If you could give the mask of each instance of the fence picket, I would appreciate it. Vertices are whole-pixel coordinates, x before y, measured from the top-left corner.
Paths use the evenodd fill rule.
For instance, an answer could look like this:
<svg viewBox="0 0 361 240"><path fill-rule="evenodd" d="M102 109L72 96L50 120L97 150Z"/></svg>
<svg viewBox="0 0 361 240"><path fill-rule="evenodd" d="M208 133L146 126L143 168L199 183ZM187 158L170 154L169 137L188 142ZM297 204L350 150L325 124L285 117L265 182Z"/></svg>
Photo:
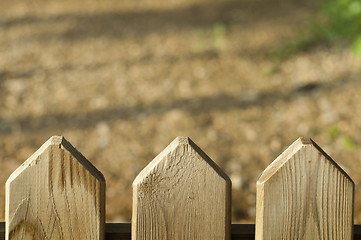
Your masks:
<svg viewBox="0 0 361 240"><path fill-rule="evenodd" d="M86 239L105 240L105 181L102 174L62 137L52 137L14 172L6 182L5 239ZM133 183L133 201L132 240L163 239L181 240L212 239L231 240L231 182L227 175L197 146L188 137L178 137L151 162L136 178ZM288 240L299 239L360 239L361 226L356 226L356 233L353 228L354 183L348 175L318 146L310 139L300 138L268 166L257 181L257 196L255 236L257 240L270 239L284 239ZM108 223L107 239L130 239L130 231L123 229L111 230ZM254 232L232 229L232 239L252 239ZM4 229L0 222L0 239L3 239ZM124 225L128 229L131 225Z"/></svg>
<svg viewBox="0 0 361 240"><path fill-rule="evenodd" d="M84 239L101 240L105 239L105 181L102 174L62 137L55 136L51 138L37 151L16 170L12 173L6 183L6 208L5 212L6 228L6 239Z"/></svg>
<svg viewBox="0 0 361 240"><path fill-rule="evenodd" d="M156 240L165 239L179 240L206 239L230 239L231 235L231 217L230 213L231 195L231 182L227 175L200 149L187 137L178 137L149 164L136 178L133 183L133 206L132 229L132 239L137 240L152 239Z"/></svg>
<svg viewBox="0 0 361 240"><path fill-rule="evenodd" d="M256 240L271 239L287 239L291 240L298 239L335 239L340 240L353 239L353 214L354 192L354 184L350 177L316 144L310 139L300 138L295 142L271 164L267 167L257 182Z"/></svg>

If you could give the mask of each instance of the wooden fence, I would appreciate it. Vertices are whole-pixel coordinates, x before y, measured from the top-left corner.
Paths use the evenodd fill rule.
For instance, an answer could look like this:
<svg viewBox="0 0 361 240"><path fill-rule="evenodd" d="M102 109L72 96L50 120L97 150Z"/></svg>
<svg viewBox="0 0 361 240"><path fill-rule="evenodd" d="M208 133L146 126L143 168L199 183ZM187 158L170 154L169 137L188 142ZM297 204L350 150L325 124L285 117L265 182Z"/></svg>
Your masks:
<svg viewBox="0 0 361 240"><path fill-rule="evenodd" d="M296 141L265 169L257 182L256 224L231 224L231 180L200 148L187 137L178 137L141 171L133 183L133 208L132 223L105 224L105 180L102 174L64 138L55 136L51 138L37 151L17 169L12 173L6 183L5 223L0 223L0 239L55 239L134 239L139 240L152 239L187 240L198 239L202 240L221 239L341 239L361 239L361 227L353 225L354 184L350 177L316 144L312 140L301 138Z"/></svg>

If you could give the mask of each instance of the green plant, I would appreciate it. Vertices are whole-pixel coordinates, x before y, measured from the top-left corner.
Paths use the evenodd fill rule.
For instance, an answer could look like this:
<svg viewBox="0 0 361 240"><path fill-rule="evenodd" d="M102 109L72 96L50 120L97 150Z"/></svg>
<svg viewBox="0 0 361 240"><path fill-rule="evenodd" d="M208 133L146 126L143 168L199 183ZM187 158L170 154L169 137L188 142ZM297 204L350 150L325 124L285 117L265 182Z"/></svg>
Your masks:
<svg viewBox="0 0 361 240"><path fill-rule="evenodd" d="M321 5L321 15L324 19L320 21L319 20L321 33L326 39L331 41L338 40L355 41L356 38L361 36L361 0L324 0Z"/></svg>
<svg viewBox="0 0 361 240"><path fill-rule="evenodd" d="M213 41L213 47L219 51L223 50L225 46L225 38L226 26L222 23L219 22L214 25L211 33Z"/></svg>
<svg viewBox="0 0 361 240"><path fill-rule="evenodd" d="M329 130L328 132L331 138L334 138L340 134L340 129L336 126L332 126Z"/></svg>
<svg viewBox="0 0 361 240"><path fill-rule="evenodd" d="M341 132L341 130L336 126L332 126L328 131L329 136L333 139L337 139L340 140L343 145L346 149L351 151L355 149L357 144L356 143L352 138L345 134Z"/></svg>
<svg viewBox="0 0 361 240"><path fill-rule="evenodd" d="M354 150L356 148L356 144L351 138L347 136L343 136L342 138L342 142L346 149L350 150Z"/></svg>
<svg viewBox="0 0 361 240"><path fill-rule="evenodd" d="M226 46L226 25L221 22L216 22L211 28L198 30L198 34L199 34L201 38L196 42L195 46L197 50L197 51L201 51L210 50L218 53L224 51Z"/></svg>
<svg viewBox="0 0 361 240"><path fill-rule="evenodd" d="M354 42L352 46L352 49L355 54L359 56L361 56L361 34Z"/></svg>
<svg viewBox="0 0 361 240"><path fill-rule="evenodd" d="M342 43L350 47L355 54L361 57L361 0L321 0L319 8L318 14L310 19L305 29L296 35L294 39L286 42L283 46L272 51L270 56L281 61L298 52L307 50L318 45L324 45L329 46L338 43Z"/></svg>

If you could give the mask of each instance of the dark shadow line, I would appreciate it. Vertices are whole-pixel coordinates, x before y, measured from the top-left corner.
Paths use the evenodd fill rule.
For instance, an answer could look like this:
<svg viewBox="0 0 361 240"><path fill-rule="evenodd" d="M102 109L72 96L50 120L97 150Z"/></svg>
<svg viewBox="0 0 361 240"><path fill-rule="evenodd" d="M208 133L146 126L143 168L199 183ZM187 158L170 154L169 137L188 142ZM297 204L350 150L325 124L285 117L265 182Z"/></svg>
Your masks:
<svg viewBox="0 0 361 240"><path fill-rule="evenodd" d="M49 32L37 33L35 31L33 35L16 40L19 41L47 41L52 39L75 40L82 40L85 38L97 38L101 37L116 38L143 37L152 33L177 33L184 31L200 29L202 30L211 28L218 23L248 26L264 21L277 21L289 16L293 16L295 9L307 8L296 1L291 1L287 4L280 0L267 1L255 0L233 0L229 1L208 2L207 4L201 4L179 8L163 10L123 11L118 11L92 14L80 13L63 14L52 16L43 17L35 16L29 16L11 19L7 19L0 21L0 26L5 29L22 25L29 25L46 24L64 23L69 22L72 27L60 32L55 32L53 28Z"/></svg>
<svg viewBox="0 0 361 240"><path fill-rule="evenodd" d="M170 63L177 64L177 63L190 61L196 59L204 60L215 59L219 58L221 53L215 50L209 50L207 51L197 52L180 56L174 56L176 55L169 56L169 55L159 58L149 54L143 56L137 59L127 60L129 59L118 59L107 62L103 62L87 64L76 64L78 65L66 64L57 68L47 69L37 68L29 69L26 71L20 71L14 72L6 71L0 72L0 86L1 84L1 80L8 81L12 79L17 79L24 80L28 79L37 74L42 74L49 75L69 72L78 71L95 71L114 64L122 64L126 68L130 66L140 65L145 64L155 64ZM249 51L248 53L244 53L244 55L249 54L246 56L257 56Z"/></svg>
<svg viewBox="0 0 361 240"><path fill-rule="evenodd" d="M208 60L217 59L221 58L223 53L216 50L210 50L201 51L182 55L178 56L174 55L170 55L159 57L155 57L151 54L147 54L139 58L135 59L117 59L107 62L102 62L86 64L66 64L60 67L48 69L44 68L35 68L29 69L25 71L19 71L15 72L7 71L0 72L0 88L2 81L10 81L11 79L15 79L25 81L38 74L48 76L77 71L84 71L93 72L100 69L117 64L121 64L125 69L132 66L133 67L138 65L153 64L161 64L165 63L170 64L177 64L191 61L196 59L201 60ZM235 52L231 53L238 56L253 58L259 57L259 52L267 52L267 49L257 49L253 51L247 50Z"/></svg>

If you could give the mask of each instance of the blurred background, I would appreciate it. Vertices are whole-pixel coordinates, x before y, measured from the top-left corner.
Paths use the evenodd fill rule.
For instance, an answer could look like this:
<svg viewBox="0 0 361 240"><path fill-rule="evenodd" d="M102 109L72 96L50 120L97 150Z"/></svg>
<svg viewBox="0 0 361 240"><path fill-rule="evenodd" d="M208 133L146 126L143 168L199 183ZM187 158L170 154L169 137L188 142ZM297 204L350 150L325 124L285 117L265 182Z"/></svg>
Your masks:
<svg viewBox="0 0 361 240"><path fill-rule="evenodd" d="M107 182L107 221L129 221L131 217L132 182L138 173L178 135L188 136L214 160L232 179L233 204L232 213L233 222L254 222L256 179L263 169L300 136L311 137L350 175L356 184L355 223L361 224L361 57L361 0L298 1L294 0L114 0L0 0L0 220L4 222L4 186L8 176L52 135L63 135L104 174Z"/></svg>

